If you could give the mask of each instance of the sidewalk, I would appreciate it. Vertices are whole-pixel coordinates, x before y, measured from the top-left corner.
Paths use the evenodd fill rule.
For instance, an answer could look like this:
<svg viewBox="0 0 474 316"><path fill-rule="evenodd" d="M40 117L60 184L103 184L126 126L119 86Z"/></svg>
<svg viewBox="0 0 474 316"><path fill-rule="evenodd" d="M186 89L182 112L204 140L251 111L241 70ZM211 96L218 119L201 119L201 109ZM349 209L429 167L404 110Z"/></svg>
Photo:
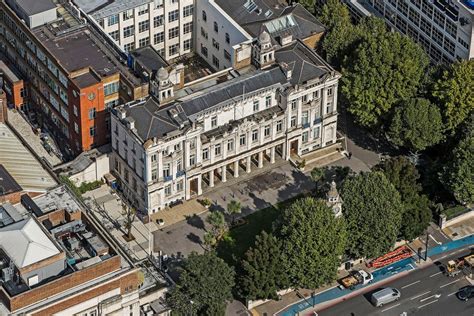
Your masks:
<svg viewBox="0 0 474 316"><path fill-rule="evenodd" d="M323 304L335 303L339 299L346 299L358 294L362 291L373 286L380 286L382 282L387 282L407 274L411 271L417 269L430 265L435 260L444 253L455 250L459 251L461 249L474 244L474 234L463 238L430 248L428 252L429 259L425 262L417 263L416 260L417 255L415 254L411 257L379 269L372 272L374 277L374 282L368 285L356 287L353 291L346 289L341 289L336 286L323 287L317 290L317 294L311 299L311 291L304 291L308 296L305 295L305 299L299 298L296 294L292 293L286 295L279 301L271 301L256 307L252 311L253 315L272 315L293 316L299 313L309 313L317 308L321 308ZM287 304L278 310L277 307L282 305ZM291 301L295 302L290 305Z"/></svg>

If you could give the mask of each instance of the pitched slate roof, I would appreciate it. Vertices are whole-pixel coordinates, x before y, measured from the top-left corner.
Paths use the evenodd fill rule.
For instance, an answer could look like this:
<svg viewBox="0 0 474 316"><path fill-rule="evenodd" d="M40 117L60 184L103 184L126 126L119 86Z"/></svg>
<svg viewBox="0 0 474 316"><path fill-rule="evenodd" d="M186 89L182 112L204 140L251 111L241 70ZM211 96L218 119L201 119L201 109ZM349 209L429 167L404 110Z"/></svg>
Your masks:
<svg viewBox="0 0 474 316"><path fill-rule="evenodd" d="M313 79L322 77L334 71L322 58L300 41L298 41L275 52L275 57L277 61L286 63L292 71L292 76L290 80L291 84L301 84Z"/></svg>

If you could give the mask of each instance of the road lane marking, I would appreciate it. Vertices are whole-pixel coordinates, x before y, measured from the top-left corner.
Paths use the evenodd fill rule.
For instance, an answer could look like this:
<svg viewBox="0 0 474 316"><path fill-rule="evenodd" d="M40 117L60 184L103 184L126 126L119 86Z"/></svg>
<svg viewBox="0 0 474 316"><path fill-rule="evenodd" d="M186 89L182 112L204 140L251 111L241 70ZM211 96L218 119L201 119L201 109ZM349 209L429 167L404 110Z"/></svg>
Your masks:
<svg viewBox="0 0 474 316"><path fill-rule="evenodd" d="M398 304L392 305L392 306L385 309L380 312L384 312L396 307L402 304L400 303L396 303Z"/></svg>
<svg viewBox="0 0 474 316"><path fill-rule="evenodd" d="M441 270L440 272L438 272L434 274L430 275L430 278L443 273Z"/></svg>
<svg viewBox="0 0 474 316"><path fill-rule="evenodd" d="M458 293L458 291L451 293L447 295L448 297L454 295Z"/></svg>
<svg viewBox="0 0 474 316"><path fill-rule="evenodd" d="M457 279L457 280L450 282L439 287L442 288L449 285L453 284L459 281L461 279Z"/></svg>
<svg viewBox="0 0 474 316"><path fill-rule="evenodd" d="M406 288L410 286L418 283L422 281L419 280L414 282L401 287L401 289L402 289Z"/></svg>
<svg viewBox="0 0 474 316"><path fill-rule="evenodd" d="M410 298L410 300L413 300L425 295L431 292L432 291L428 291L426 292L425 292L414 297Z"/></svg>
<svg viewBox="0 0 474 316"><path fill-rule="evenodd" d="M420 309L426 306L436 302L439 300L437 298L436 300L429 302L425 304L419 306L418 309Z"/></svg>
<svg viewBox="0 0 474 316"><path fill-rule="evenodd" d="M438 294L436 294L431 296L430 296L420 300L420 302L423 302L431 298L436 297L434 298L438 298L442 295Z"/></svg>

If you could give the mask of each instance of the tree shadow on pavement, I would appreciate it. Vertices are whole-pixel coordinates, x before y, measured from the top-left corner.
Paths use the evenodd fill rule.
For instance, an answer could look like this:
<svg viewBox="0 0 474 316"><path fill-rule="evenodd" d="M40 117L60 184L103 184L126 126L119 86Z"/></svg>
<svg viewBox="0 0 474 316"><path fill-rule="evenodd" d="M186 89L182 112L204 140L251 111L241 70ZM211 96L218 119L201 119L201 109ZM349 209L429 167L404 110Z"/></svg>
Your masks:
<svg viewBox="0 0 474 316"><path fill-rule="evenodd" d="M204 230L205 228L205 224L201 217L200 217L195 214L191 216L186 216L186 220L187 224L193 227Z"/></svg>

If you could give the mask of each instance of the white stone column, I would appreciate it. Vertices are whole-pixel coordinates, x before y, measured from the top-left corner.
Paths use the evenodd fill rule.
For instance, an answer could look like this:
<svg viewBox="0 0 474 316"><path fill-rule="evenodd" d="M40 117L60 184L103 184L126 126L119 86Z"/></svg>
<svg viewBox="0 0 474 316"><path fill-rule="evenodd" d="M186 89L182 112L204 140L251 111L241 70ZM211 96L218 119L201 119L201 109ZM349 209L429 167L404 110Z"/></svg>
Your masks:
<svg viewBox="0 0 474 316"><path fill-rule="evenodd" d="M263 166L263 156L264 152L262 151L261 150L258 154L258 168L262 168Z"/></svg>
<svg viewBox="0 0 474 316"><path fill-rule="evenodd" d="M251 172L251 156L247 156L246 167L246 172L249 173Z"/></svg>
<svg viewBox="0 0 474 316"><path fill-rule="evenodd" d="M198 177L197 184L198 182L197 192L198 190L197 194L199 195L202 195L202 177L201 173Z"/></svg>
<svg viewBox="0 0 474 316"><path fill-rule="evenodd" d="M239 160L238 160L234 162L234 177L237 178L239 177Z"/></svg>
<svg viewBox="0 0 474 316"><path fill-rule="evenodd" d="M191 194L190 187L191 187L190 183L191 181L187 179L185 181L185 187L186 185L185 192L186 192L185 195L185 199L188 200L191 198Z"/></svg>
<svg viewBox="0 0 474 316"><path fill-rule="evenodd" d="M275 163L275 146L273 147L271 147L270 152L270 162L271 164Z"/></svg>
<svg viewBox="0 0 474 316"><path fill-rule="evenodd" d="M227 165L223 165L225 166L222 166L221 176L222 180L223 183L227 181L226 176L227 169Z"/></svg>
<svg viewBox="0 0 474 316"><path fill-rule="evenodd" d="M209 187L214 187L214 170L210 170L212 171L209 171Z"/></svg>

